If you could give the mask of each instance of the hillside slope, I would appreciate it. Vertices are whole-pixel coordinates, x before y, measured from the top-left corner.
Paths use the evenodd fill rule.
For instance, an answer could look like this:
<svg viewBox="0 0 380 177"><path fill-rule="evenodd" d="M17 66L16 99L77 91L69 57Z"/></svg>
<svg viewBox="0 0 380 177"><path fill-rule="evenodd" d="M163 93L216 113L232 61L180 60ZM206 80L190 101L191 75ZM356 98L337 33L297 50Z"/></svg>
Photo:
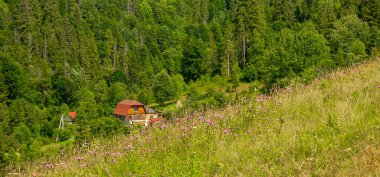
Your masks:
<svg viewBox="0 0 380 177"><path fill-rule="evenodd" d="M324 78L316 80L308 86L293 86L279 92L270 97L260 96L255 99L243 98L239 104L231 105L222 110L212 110L192 114L178 120L134 133L130 136L96 141L88 147L57 157L45 162L36 162L28 166L22 173L28 176L41 174L56 176L197 176L205 175L210 176L278 176L282 175L309 176L313 175L324 176L356 176L379 175L380 157L380 90L380 59L358 66L335 72Z"/></svg>

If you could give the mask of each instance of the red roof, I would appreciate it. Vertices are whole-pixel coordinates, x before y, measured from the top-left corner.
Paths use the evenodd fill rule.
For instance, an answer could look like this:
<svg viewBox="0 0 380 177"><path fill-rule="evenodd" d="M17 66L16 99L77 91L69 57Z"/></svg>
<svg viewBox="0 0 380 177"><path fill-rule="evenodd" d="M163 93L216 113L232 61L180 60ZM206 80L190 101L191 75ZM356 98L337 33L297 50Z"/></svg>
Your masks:
<svg viewBox="0 0 380 177"><path fill-rule="evenodd" d="M69 112L69 114L70 118L75 119L76 116L76 112Z"/></svg>
<svg viewBox="0 0 380 177"><path fill-rule="evenodd" d="M116 107L114 111L114 114L117 115L121 115L126 116L128 115L128 111L131 106L144 106L143 104L137 101L133 100L122 100L124 101L119 102Z"/></svg>

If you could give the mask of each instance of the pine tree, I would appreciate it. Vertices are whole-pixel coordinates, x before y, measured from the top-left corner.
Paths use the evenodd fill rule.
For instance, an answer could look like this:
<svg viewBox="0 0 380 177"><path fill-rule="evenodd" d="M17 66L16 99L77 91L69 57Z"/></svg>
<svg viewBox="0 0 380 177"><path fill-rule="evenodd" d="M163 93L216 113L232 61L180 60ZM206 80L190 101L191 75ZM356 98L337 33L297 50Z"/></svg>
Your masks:
<svg viewBox="0 0 380 177"><path fill-rule="evenodd" d="M161 72L156 75L155 80L153 86L153 92L155 100L161 105L165 104L164 103L164 102L169 101L175 98L177 93L177 90L176 85L172 80L170 76L168 75L167 71L163 70Z"/></svg>
<svg viewBox="0 0 380 177"><path fill-rule="evenodd" d="M370 26L374 26L379 27L380 25L380 12L379 10L380 6L380 2L375 0L363 0L360 5L359 8L360 11L359 16L364 21L368 22Z"/></svg>

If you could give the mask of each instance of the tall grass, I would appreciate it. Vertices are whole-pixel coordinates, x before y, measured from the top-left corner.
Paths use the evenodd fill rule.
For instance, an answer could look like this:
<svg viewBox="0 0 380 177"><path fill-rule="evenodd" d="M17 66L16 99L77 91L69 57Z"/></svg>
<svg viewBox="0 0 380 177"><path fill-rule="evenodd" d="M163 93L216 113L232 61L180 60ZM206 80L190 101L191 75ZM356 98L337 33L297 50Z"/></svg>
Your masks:
<svg viewBox="0 0 380 177"><path fill-rule="evenodd" d="M380 175L380 87L380 59L355 67L334 72L324 78L317 79L309 85L293 85L270 96L260 96L252 98L242 98L238 104L230 105L223 109L214 109L203 112L196 112L181 118L136 132L129 136L117 137L110 139L98 139L88 146L55 157L44 162L40 161L29 164L24 171L17 172L27 176L39 175L60 176L363 176Z"/></svg>

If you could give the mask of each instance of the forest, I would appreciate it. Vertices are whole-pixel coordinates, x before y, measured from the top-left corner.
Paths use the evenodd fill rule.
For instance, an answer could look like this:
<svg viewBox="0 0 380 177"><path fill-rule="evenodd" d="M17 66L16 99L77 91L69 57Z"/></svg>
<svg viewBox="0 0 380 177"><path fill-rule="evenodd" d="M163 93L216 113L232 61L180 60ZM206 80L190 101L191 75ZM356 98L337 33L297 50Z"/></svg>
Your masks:
<svg viewBox="0 0 380 177"><path fill-rule="evenodd" d="M180 99L186 100L187 108L194 110L210 106L221 107L239 95L233 91L242 83L250 85L250 89L265 94L270 94L273 89L285 87L295 82L305 83L334 69L345 67L364 61L380 54L380 1L372 0L158 0L0 0L0 169L27 161L32 161L46 154L43 147L55 142L57 134L61 137L59 141L64 142L74 135L76 144L87 142L94 138L129 132L129 128L122 125L120 121L112 116L115 105L124 98L135 99L145 104L157 104L158 108L167 102ZM60 115L71 111L78 111L77 123L66 131L58 130Z"/></svg>

